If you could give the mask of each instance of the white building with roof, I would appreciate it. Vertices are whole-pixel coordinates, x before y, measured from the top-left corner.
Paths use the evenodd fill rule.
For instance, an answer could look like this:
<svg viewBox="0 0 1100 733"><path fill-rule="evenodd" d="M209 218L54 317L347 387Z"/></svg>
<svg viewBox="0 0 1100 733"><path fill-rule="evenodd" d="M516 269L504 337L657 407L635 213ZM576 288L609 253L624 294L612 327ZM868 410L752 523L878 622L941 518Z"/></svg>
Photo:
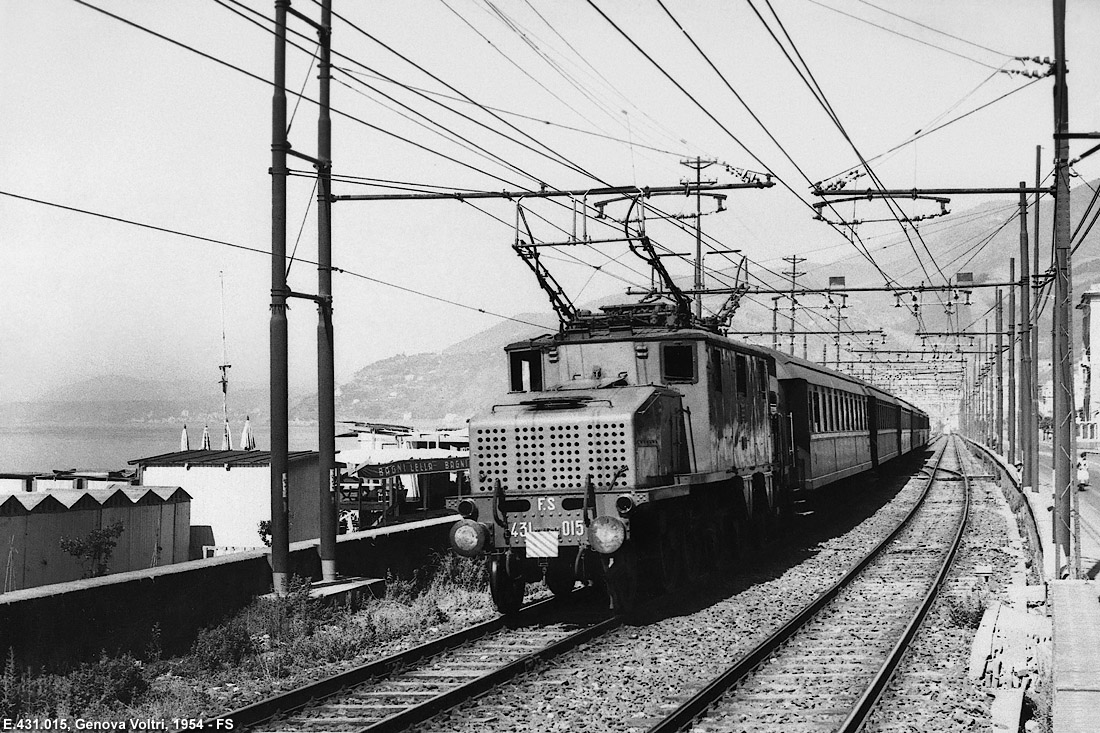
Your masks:
<svg viewBox="0 0 1100 733"><path fill-rule="evenodd" d="M175 452L128 461L137 467L140 484L165 484L181 486L191 497L191 557L197 558L265 547L259 531L261 521L270 521L270 451L234 451L192 450ZM319 534L319 454L314 451L291 451L288 459L289 537L291 542L318 538Z"/></svg>

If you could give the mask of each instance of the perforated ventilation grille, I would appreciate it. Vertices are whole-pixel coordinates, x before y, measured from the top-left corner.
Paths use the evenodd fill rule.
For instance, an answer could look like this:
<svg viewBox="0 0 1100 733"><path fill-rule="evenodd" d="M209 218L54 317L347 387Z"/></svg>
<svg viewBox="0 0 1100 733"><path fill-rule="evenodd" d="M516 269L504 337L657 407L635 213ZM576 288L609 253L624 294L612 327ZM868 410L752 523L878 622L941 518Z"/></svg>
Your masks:
<svg viewBox="0 0 1100 733"><path fill-rule="evenodd" d="M590 473L598 489L605 488L619 468L632 462L628 451L627 426L624 422L574 422L560 425L477 429L473 438L474 478L480 491L492 491L494 480L499 478L505 490L515 492L582 491L587 477ZM627 487L628 474L617 479L616 486Z"/></svg>

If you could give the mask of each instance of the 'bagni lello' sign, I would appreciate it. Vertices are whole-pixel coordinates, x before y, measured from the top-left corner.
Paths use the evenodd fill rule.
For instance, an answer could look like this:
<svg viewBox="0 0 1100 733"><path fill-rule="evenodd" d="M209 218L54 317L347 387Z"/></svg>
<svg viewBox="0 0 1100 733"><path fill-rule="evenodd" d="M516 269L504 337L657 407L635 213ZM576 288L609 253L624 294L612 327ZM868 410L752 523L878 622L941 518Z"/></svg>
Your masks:
<svg viewBox="0 0 1100 733"><path fill-rule="evenodd" d="M420 474L450 472L467 470L469 466L469 457L452 457L450 458L408 459L379 465L364 465L359 468L357 475L363 478L385 478L405 474Z"/></svg>

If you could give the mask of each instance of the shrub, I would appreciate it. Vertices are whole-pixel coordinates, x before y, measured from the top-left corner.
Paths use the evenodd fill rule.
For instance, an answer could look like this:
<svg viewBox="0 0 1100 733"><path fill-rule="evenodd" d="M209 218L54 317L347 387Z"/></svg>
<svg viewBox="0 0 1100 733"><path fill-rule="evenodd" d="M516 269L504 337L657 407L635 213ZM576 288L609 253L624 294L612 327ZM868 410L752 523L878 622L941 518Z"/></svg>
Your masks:
<svg viewBox="0 0 1100 733"><path fill-rule="evenodd" d="M149 686L143 675L140 662L128 653L110 659L104 653L97 663L84 663L69 675L69 709L71 714L79 715L92 708L117 703L129 704L147 690Z"/></svg>
<svg viewBox="0 0 1100 733"><path fill-rule="evenodd" d="M242 659L254 652L254 645L244 620L238 618L201 631L195 641L192 650L195 663L200 670L213 671L234 666L240 663Z"/></svg>
<svg viewBox="0 0 1100 733"><path fill-rule="evenodd" d="M84 577L99 577L109 573L108 565L119 538L124 530L124 525L120 520L105 528L92 530L83 539L74 539L66 537L62 537L59 542L60 548L68 554L78 559L81 565Z"/></svg>
<svg viewBox="0 0 1100 733"><path fill-rule="evenodd" d="M986 608L990 605L990 593L972 586L966 593L947 595L946 600L948 614L951 622L955 627L963 628L978 629Z"/></svg>

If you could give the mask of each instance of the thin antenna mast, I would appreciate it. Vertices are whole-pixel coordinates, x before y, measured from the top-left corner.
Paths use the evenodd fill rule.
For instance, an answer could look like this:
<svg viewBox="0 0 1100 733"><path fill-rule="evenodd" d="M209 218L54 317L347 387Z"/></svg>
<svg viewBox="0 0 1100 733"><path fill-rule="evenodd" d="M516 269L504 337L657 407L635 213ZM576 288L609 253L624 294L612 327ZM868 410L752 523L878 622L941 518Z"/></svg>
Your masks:
<svg viewBox="0 0 1100 733"><path fill-rule="evenodd" d="M224 273L219 271L221 298L221 318L223 355L222 364L218 367L221 372L220 382L223 395L223 450L232 450L232 438L229 427L227 404L228 376L228 369L232 367L228 362L225 322L224 277Z"/></svg>

